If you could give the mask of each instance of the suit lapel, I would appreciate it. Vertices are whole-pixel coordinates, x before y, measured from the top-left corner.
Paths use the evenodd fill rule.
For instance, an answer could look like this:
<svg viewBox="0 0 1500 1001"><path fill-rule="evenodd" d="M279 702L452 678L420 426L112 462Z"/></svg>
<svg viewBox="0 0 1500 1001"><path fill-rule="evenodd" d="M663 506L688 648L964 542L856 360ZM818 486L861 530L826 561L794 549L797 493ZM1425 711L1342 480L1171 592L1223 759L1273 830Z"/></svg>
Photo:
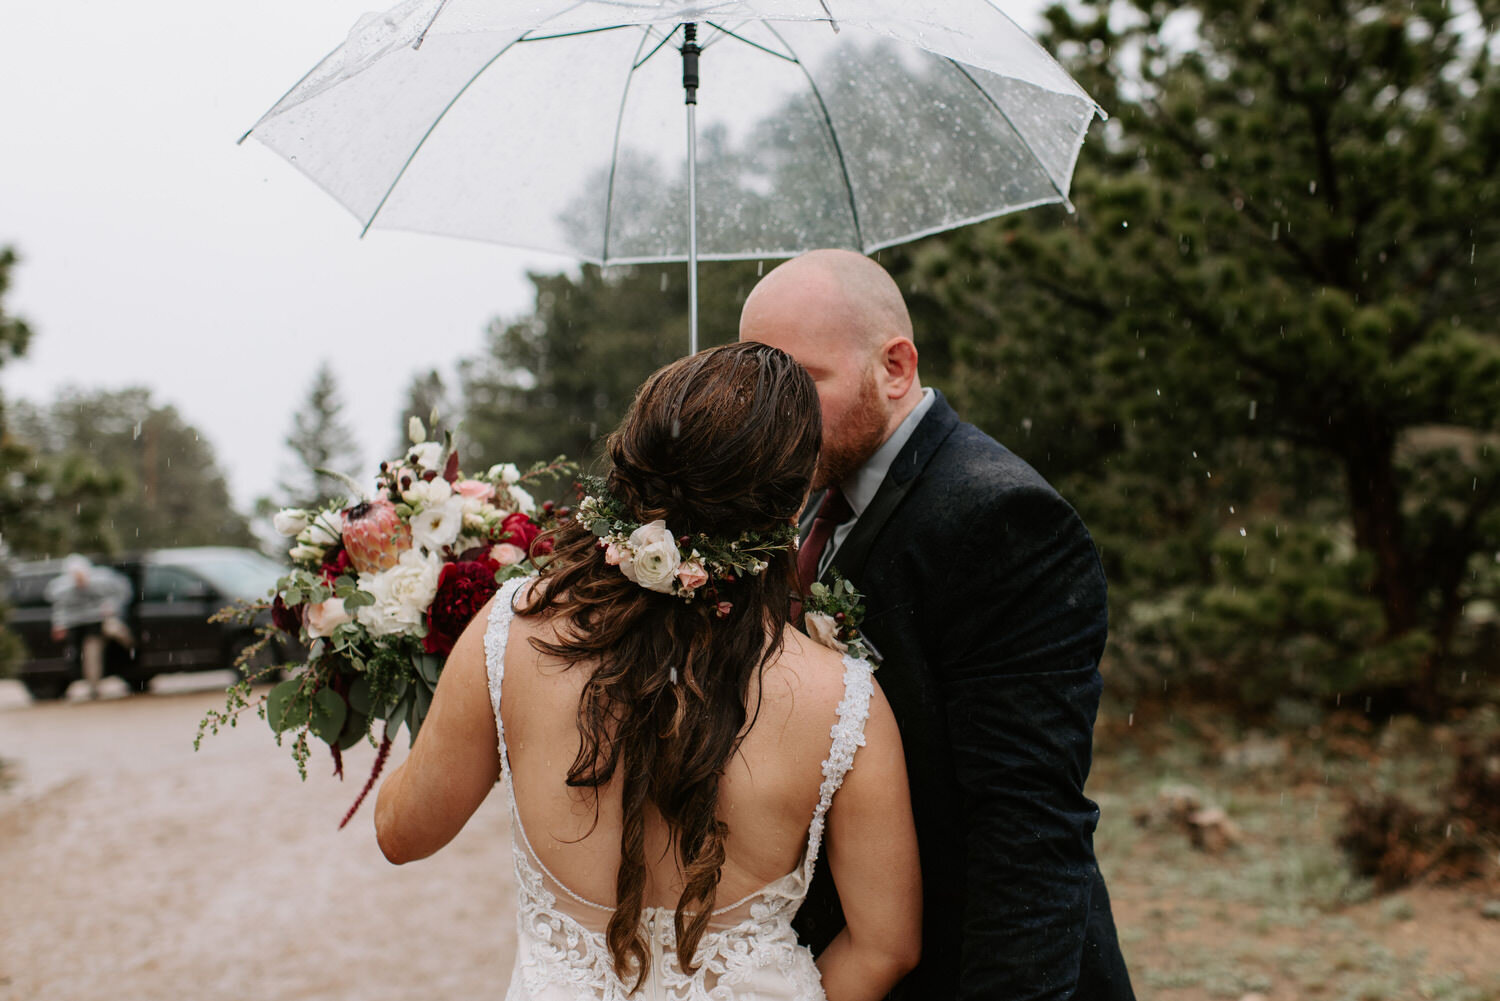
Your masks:
<svg viewBox="0 0 1500 1001"><path fill-rule="evenodd" d="M937 391L932 405L894 461L875 496L859 517L854 526L837 551L830 565L859 586L859 580L874 544L887 521L914 485L918 475L926 466L939 447L959 423L958 417L941 393Z"/></svg>

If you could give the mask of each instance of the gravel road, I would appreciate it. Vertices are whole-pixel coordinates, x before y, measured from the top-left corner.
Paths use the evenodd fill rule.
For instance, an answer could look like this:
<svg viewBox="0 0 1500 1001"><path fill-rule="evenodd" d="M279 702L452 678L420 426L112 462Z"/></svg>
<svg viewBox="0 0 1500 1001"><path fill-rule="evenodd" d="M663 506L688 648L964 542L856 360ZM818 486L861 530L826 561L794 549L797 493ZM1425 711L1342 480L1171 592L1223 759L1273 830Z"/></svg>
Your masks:
<svg viewBox="0 0 1500 1001"><path fill-rule="evenodd" d="M373 794L345 831L336 826L367 776L374 750L363 745L345 755L346 781L333 780L328 755L315 753L305 783L262 721L252 715L192 750L197 723L207 708L221 706L226 674L158 678L152 694L131 696L112 678L99 702L82 700L76 683L68 701L34 705L16 682L0 682L0 752L10 784L0 791L0 999L24 1001L161 1001L165 999L358 999L362 1001L500 997L510 976L514 925L508 829L501 796L491 796L455 842L431 859L397 869L382 859L372 834ZM390 759L394 767L407 753L404 734Z"/></svg>

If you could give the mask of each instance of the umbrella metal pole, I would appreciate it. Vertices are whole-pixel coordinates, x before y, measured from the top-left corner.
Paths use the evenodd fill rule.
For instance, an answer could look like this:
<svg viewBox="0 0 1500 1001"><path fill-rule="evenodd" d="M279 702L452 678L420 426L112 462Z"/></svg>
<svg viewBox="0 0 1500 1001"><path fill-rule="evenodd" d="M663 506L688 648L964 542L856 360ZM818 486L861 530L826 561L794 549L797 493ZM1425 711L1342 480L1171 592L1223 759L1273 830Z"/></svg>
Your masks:
<svg viewBox="0 0 1500 1001"><path fill-rule="evenodd" d="M688 167L688 250L689 316L690 354L696 354L698 347L698 308L696 178L696 111L698 80L698 58L701 51L696 42L696 23L684 24L685 43L682 49L683 63L683 82L687 115Z"/></svg>

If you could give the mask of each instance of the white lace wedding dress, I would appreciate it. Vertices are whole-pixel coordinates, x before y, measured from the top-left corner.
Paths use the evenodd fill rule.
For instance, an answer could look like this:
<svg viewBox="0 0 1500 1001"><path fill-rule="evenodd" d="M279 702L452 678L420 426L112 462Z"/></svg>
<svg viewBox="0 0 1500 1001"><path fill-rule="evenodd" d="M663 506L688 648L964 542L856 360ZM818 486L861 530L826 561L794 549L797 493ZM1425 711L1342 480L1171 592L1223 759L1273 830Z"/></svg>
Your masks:
<svg viewBox="0 0 1500 1001"><path fill-rule="evenodd" d="M639 927L651 954L651 974L634 997L640 1001L823 1001L825 996L810 952L798 943L790 923L807 892L822 839L828 809L863 740L873 682L867 661L844 657L844 693L831 734L831 749L823 764L820 797L809 825L804 857L798 868L743 899L715 910L695 956L699 968L689 976L677 963L672 908L645 908ZM505 1001L623 1001L632 995L616 975L605 933L613 908L584 899L557 880L532 849L517 809L500 712L505 653L515 593L525 579L506 583L497 594L486 630L485 645L491 704L496 716L503 784L511 814L518 911L515 967Z"/></svg>

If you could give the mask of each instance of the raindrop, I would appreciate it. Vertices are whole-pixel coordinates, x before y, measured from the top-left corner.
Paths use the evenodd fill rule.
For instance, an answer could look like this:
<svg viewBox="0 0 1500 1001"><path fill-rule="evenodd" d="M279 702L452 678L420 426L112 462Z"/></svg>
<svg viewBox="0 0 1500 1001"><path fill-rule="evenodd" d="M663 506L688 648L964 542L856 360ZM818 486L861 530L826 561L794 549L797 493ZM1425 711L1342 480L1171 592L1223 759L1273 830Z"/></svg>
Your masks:
<svg viewBox="0 0 1500 1001"><path fill-rule="evenodd" d="M1257 411L1258 401L1252 400L1249 405L1249 420L1254 421L1257 415Z"/></svg>
<svg viewBox="0 0 1500 1001"><path fill-rule="evenodd" d="M1128 228L1129 224L1128 221L1122 221L1121 226L1123 228Z"/></svg>
<svg viewBox="0 0 1500 1001"><path fill-rule="evenodd" d="M1198 454L1195 450L1191 453L1193 458L1197 458Z"/></svg>
<svg viewBox="0 0 1500 1001"><path fill-rule="evenodd" d="M1277 222L1273 222L1270 239L1274 242L1279 239L1280 223L1278 220Z"/></svg>
<svg viewBox="0 0 1500 1001"><path fill-rule="evenodd" d="M133 439L139 439L142 433L142 421L137 421L133 429Z"/></svg>
<svg viewBox="0 0 1500 1001"><path fill-rule="evenodd" d="M1308 189L1310 194L1315 194L1317 189L1317 182L1314 180L1309 182Z"/></svg>
<svg viewBox="0 0 1500 1001"><path fill-rule="evenodd" d="M1450 822L1446 827L1445 834L1445 838L1451 839L1452 833L1452 826L1453 826Z"/></svg>
<svg viewBox="0 0 1500 1001"><path fill-rule="evenodd" d="M1466 670L1461 673L1460 684L1466 684L1467 678L1467 672Z"/></svg>
<svg viewBox="0 0 1500 1001"><path fill-rule="evenodd" d="M757 267L757 277L763 276L764 272L764 260L758 262Z"/></svg>
<svg viewBox="0 0 1500 1001"><path fill-rule="evenodd" d="M1133 722L1134 714L1130 713L1128 716L1128 720L1127 725L1129 726L1133 726Z"/></svg>
<svg viewBox="0 0 1500 1001"><path fill-rule="evenodd" d="M660 276L660 291L664 293L668 288L668 276L666 272L662 272Z"/></svg>
<svg viewBox="0 0 1500 1001"><path fill-rule="evenodd" d="M672 438L675 439L679 438L681 429L680 424L680 418L674 417L672 422L671 433Z"/></svg>
<svg viewBox="0 0 1500 1001"><path fill-rule="evenodd" d="M1247 533L1246 529L1242 527L1239 531L1240 537L1246 537Z"/></svg>
<svg viewBox="0 0 1500 1001"><path fill-rule="evenodd" d="M1235 509L1233 505L1230 505L1228 509L1231 514L1235 513Z"/></svg>
<svg viewBox="0 0 1500 1001"><path fill-rule="evenodd" d="M1475 257L1475 253L1476 245L1471 243L1471 251L1469 261L1471 265L1474 263Z"/></svg>

